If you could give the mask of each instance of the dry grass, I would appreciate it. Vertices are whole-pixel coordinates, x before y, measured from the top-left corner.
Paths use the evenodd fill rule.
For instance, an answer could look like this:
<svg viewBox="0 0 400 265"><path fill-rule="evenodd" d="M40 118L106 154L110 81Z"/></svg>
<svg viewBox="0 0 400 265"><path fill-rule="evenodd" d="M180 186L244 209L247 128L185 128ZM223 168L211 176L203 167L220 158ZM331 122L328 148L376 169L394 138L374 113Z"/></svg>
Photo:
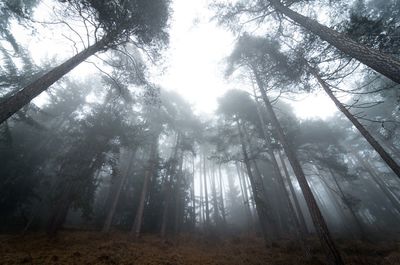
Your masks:
<svg viewBox="0 0 400 265"><path fill-rule="evenodd" d="M54 240L50 240L43 234L31 234L23 237L5 236L0 236L0 264L75 264L79 265L100 264L149 264L175 265L182 264L219 264L234 265L238 264L310 265L324 264L322 254L317 242L312 240L311 248L314 258L307 261L302 255L298 246L292 242L282 242L267 250L261 239L252 237L237 237L224 240L213 237L208 238L195 236L182 236L175 240L166 241L154 236L148 235L135 242L122 233L115 233L109 235L93 232L78 232L64 231ZM340 247L348 265L372 265L376 264L383 265L389 265L400 264L400 254L399 245L393 243L389 244L367 244L359 242L341 242Z"/></svg>

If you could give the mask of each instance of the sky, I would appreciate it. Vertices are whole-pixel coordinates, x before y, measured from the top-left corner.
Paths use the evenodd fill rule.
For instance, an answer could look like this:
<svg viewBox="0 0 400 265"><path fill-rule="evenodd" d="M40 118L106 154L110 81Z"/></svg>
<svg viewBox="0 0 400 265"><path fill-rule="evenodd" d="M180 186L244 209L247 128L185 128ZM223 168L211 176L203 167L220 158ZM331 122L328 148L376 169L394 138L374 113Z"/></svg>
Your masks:
<svg viewBox="0 0 400 265"><path fill-rule="evenodd" d="M173 7L174 12L172 17L170 37L171 39L170 47L166 53L167 69L162 75L158 76L158 81L164 88L175 90L185 98L193 105L196 112L211 114L217 107L217 99L223 95L226 91L232 88L240 89L243 84L230 80L225 79L224 74L224 60L234 48L235 40L235 36L226 29L217 25L216 21L212 20L213 12L207 7L211 1L203 0L192 1L182 0L174 0ZM317 94L310 94L294 101L288 101L294 108L297 116L304 119L311 118L328 118L335 112L336 108L326 95L319 93Z"/></svg>
<svg viewBox="0 0 400 265"><path fill-rule="evenodd" d="M222 26L218 26L216 21L212 19L213 11L208 8L210 0L198 0L194 1L180 0L173 0L172 5L173 14L170 23L170 44L164 53L162 64L151 67L152 82L158 84L165 89L176 91L186 99L193 107L197 114L206 114L210 115L217 109L217 100L227 91L232 88L243 89L243 83L224 77L224 61L233 49L235 42L235 36ZM49 27L40 27L36 36L40 36L39 39L29 37L23 29L14 31L18 38L26 41L35 61L38 62L56 56L59 61L63 61L74 53L73 45L65 36L73 38L75 33L70 32L49 30ZM294 101L287 101L292 105L297 116L302 119L315 118L328 118L337 110L328 97L320 93L305 95ZM83 63L70 73L75 76L84 77L99 73L90 63ZM37 10L35 16L37 20L46 20L52 7L51 0L46 0ZM84 48L78 44L78 49ZM40 98L35 101L40 102Z"/></svg>

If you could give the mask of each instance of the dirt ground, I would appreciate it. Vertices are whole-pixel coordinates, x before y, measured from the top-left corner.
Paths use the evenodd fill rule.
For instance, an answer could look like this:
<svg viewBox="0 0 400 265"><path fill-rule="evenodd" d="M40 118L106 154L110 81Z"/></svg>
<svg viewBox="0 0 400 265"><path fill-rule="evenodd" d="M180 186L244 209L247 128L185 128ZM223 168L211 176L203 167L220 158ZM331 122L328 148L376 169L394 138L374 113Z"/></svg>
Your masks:
<svg viewBox="0 0 400 265"><path fill-rule="evenodd" d="M43 234L30 234L23 237L6 235L0 236L0 264L74 264L79 265L102 264L151 265L156 264L169 265L192 264L224 264L228 265L250 264L293 265L297 264L306 265L313 265L324 264L322 254L316 241L311 242L311 248L314 258L308 260L303 257L301 250L295 243L287 242L282 242L269 249L265 247L262 239L253 237L235 237L227 239L209 238L185 235L176 239L162 240L156 236L146 235L138 241L131 240L128 236L118 232L107 235L95 232L78 232L64 231L59 234L56 239L50 240ZM356 265L387 265L400 264L400 243L368 244L357 242L339 242L340 248L347 264Z"/></svg>

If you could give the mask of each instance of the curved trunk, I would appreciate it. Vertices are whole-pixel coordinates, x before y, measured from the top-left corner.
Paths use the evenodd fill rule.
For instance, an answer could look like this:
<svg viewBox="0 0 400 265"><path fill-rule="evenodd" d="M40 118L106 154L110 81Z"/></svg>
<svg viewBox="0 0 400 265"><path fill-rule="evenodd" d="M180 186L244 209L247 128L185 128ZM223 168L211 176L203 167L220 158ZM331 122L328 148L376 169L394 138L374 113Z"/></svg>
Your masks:
<svg viewBox="0 0 400 265"><path fill-rule="evenodd" d="M0 103L0 124L2 123L28 103L37 96L47 89L58 80L77 66L92 55L103 49L106 43L105 38L101 40L77 54L60 65L54 68L13 95Z"/></svg>
<svg viewBox="0 0 400 265"><path fill-rule="evenodd" d="M308 66L310 72L317 80L324 90L335 104L340 111L346 116L362 135L387 164L400 179L400 166L396 162L384 149L375 139L365 128L349 111L334 95L330 89L328 84L321 77L314 68ZM399 74L400 77L400 71Z"/></svg>
<svg viewBox="0 0 400 265"><path fill-rule="evenodd" d="M319 23L315 20L311 19L300 14L283 5L280 0L269 0L269 1L275 10L281 13L310 31L329 43L344 53L354 58L397 83L400 83L400 60L394 57L374 49L358 43L341 33Z"/></svg>

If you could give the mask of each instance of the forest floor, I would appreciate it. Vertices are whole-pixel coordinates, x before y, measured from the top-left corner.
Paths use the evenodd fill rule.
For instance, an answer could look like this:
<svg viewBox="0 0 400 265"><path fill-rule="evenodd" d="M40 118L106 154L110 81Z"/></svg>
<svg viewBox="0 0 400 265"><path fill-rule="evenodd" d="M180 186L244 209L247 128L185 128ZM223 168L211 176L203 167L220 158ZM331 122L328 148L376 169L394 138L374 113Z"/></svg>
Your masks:
<svg viewBox="0 0 400 265"><path fill-rule="evenodd" d="M0 235L0 264L75 264L79 265L100 264L124 264L128 265L145 264L151 265L156 264L169 265L192 264L219 264L234 265L238 264L305 265L315 265L324 264L321 250L318 245L317 241L311 243L311 248L314 258L308 261L301 255L301 249L293 242L282 242L269 249L265 248L263 240L259 238L246 236L240 237L232 237L228 239L209 238L185 235L173 240L162 240L156 236L146 235L137 241L132 241L128 236L118 232L107 235L94 232L62 231L56 239L50 240L43 234L38 233L21 236ZM400 264L400 243L389 243L369 244L358 242L338 242L347 265L385 265Z"/></svg>

